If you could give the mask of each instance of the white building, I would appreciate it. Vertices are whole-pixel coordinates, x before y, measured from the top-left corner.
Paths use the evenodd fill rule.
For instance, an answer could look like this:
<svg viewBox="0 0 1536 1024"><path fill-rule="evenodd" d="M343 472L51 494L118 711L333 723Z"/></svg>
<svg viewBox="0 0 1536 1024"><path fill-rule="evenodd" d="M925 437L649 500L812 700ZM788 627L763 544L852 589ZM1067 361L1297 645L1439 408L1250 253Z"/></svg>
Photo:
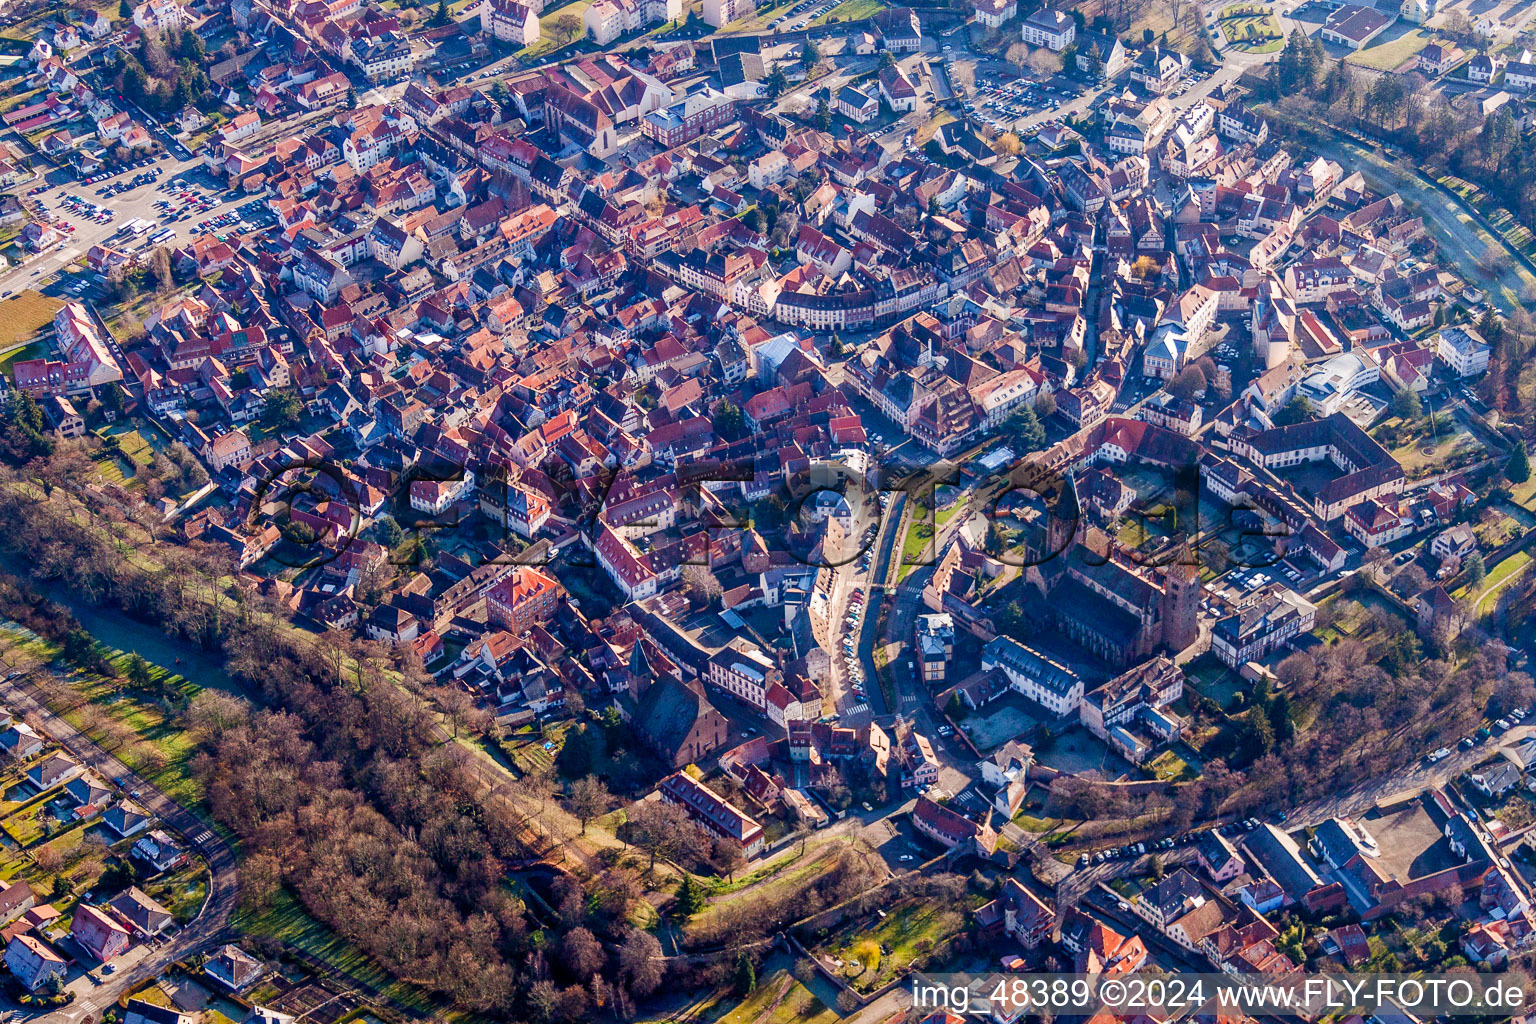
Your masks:
<svg viewBox="0 0 1536 1024"><path fill-rule="evenodd" d="M1536 64L1520 62L1511 62L1506 65L1504 82L1505 88L1524 92L1528 92L1536 87Z"/></svg>
<svg viewBox="0 0 1536 1024"><path fill-rule="evenodd" d="M530 7L514 0L489 0L487 13L482 18L486 28L495 40L526 48L539 40L541 31L537 12Z"/></svg>
<svg viewBox="0 0 1536 1024"><path fill-rule="evenodd" d="M1043 46L1055 52L1060 52L1073 43L1076 33L1076 24L1072 17L1066 12L1047 7L1024 18L1022 29L1022 41L1035 46Z"/></svg>
<svg viewBox="0 0 1536 1024"><path fill-rule="evenodd" d="M973 0L976 21L980 24L989 28L996 28L1017 15L1017 0Z"/></svg>
<svg viewBox="0 0 1536 1024"><path fill-rule="evenodd" d="M753 12L755 8L750 0L704 0L703 15L705 23L715 28L720 28Z"/></svg>
<svg viewBox="0 0 1536 1024"><path fill-rule="evenodd" d="M1450 326L1438 331L1435 348L1435 356L1455 374L1462 377L1477 375L1485 372L1488 366L1491 348L1475 328L1460 326Z"/></svg>
<svg viewBox="0 0 1536 1024"><path fill-rule="evenodd" d="M5 966L19 982L30 991L36 991L54 977L63 978L67 969L64 959L40 939L23 933L12 938L6 948L4 958Z"/></svg>
<svg viewBox="0 0 1536 1024"><path fill-rule="evenodd" d="M416 480L411 483L409 491L410 506L417 511L432 515L440 515L456 502L473 492L474 478L470 469L464 468L461 477L455 480Z"/></svg>
<svg viewBox="0 0 1536 1024"><path fill-rule="evenodd" d="M872 96L850 85L839 90L833 106L836 112L857 123L865 123L873 119L879 112L879 104Z"/></svg>
<svg viewBox="0 0 1536 1024"><path fill-rule="evenodd" d="M583 15L583 27L588 37L599 46L607 46L626 32L638 30L641 26L640 5L633 0L598 0L587 8Z"/></svg>
<svg viewBox="0 0 1536 1024"><path fill-rule="evenodd" d="M1315 623L1316 607L1299 594L1280 584L1274 584L1262 591L1258 598L1236 612L1218 621L1212 631L1212 650L1220 661L1232 668L1265 656L1293 638L1310 631Z"/></svg>
<svg viewBox="0 0 1536 1024"><path fill-rule="evenodd" d="M1380 376L1379 368L1370 361L1350 352L1337 355L1312 371L1297 386L1297 393L1310 401L1320 416L1327 416L1339 411L1343 405L1356 391L1379 380Z"/></svg>
<svg viewBox="0 0 1536 1024"><path fill-rule="evenodd" d="M754 646L740 648L728 646L710 658L706 680L712 685L730 693L759 710L765 709L767 704L767 691L772 684L779 681L780 674L772 660L762 651Z"/></svg>
<svg viewBox="0 0 1536 1024"><path fill-rule="evenodd" d="M999 670L1008 678L1011 688L1058 716L1076 713L1083 699L1084 687L1082 680L1069 669L1004 635L998 635L984 647L982 661L982 671Z"/></svg>
<svg viewBox="0 0 1536 1024"><path fill-rule="evenodd" d="M759 190L782 182L788 179L792 166L787 156L780 150L775 149L769 151L748 165L748 183L754 188Z"/></svg>
<svg viewBox="0 0 1536 1024"><path fill-rule="evenodd" d="M189 19L185 9L175 0L146 0L134 10L133 18L134 24L142 30L152 29L163 31L182 26L187 23Z"/></svg>
<svg viewBox="0 0 1536 1024"><path fill-rule="evenodd" d="M1018 367L985 381L971 394L982 415L982 430L994 430L1001 426L1021 405L1032 402L1040 392L1042 379L1034 371L1026 367Z"/></svg>

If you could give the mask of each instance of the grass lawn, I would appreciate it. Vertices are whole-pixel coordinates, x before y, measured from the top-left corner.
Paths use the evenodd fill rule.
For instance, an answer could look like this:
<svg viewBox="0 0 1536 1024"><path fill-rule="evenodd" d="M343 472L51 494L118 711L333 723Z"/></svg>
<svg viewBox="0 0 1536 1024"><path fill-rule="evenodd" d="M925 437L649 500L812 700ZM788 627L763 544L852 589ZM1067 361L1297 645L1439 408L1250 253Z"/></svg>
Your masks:
<svg viewBox="0 0 1536 1024"><path fill-rule="evenodd" d="M1432 35L1420 27L1401 23L1385 31L1373 44L1355 52L1346 58L1345 62L1380 71L1391 71L1418 53L1430 42Z"/></svg>
<svg viewBox="0 0 1536 1024"><path fill-rule="evenodd" d="M54 315L64 304L61 300L29 290L0 302L0 346L10 346L29 341L40 329L51 323Z"/></svg>
<svg viewBox="0 0 1536 1024"><path fill-rule="evenodd" d="M1485 455L1485 448L1466 428L1456 423L1454 431L1448 434L1441 432L1437 439L1430 435L1423 435L1393 451L1394 458L1400 463L1410 478L1425 476L1442 470L1459 462L1467 462Z"/></svg>
<svg viewBox="0 0 1536 1024"><path fill-rule="evenodd" d="M17 345L0 356L0 372L14 381L14 372L13 367L16 362L47 357L49 350L49 344L44 341L34 341Z"/></svg>
<svg viewBox="0 0 1536 1024"><path fill-rule="evenodd" d="M1536 511L1536 474L1533 474L1527 481L1517 484L1511 484L1511 498L1516 505L1531 511Z"/></svg>
<svg viewBox="0 0 1536 1024"><path fill-rule="evenodd" d="M922 566L935 562L938 558L933 527L928 520L927 510L915 510L902 544L898 572L898 579L903 579L913 571Z"/></svg>
<svg viewBox="0 0 1536 1024"><path fill-rule="evenodd" d="M749 873L739 874L732 880L709 877L696 877L695 881L710 895L722 896L734 893L778 875L805 858L802 854L798 854L780 858L757 870ZM811 847L812 861L820 857L816 847Z"/></svg>
<svg viewBox="0 0 1536 1024"><path fill-rule="evenodd" d="M1037 817L1022 811L1012 819L1012 823L1026 831L1036 833L1046 833L1061 826L1061 819Z"/></svg>
<svg viewBox="0 0 1536 1024"><path fill-rule="evenodd" d="M16 813L0 821L0 826L19 846L28 847L46 836L61 831L66 827L53 815L49 805L51 801L42 801L22 811Z"/></svg>
<svg viewBox="0 0 1536 1024"><path fill-rule="evenodd" d="M73 686L87 697L88 703L62 716L175 801L189 808L198 808L206 797L201 783L189 767L196 745L180 723L158 705L154 690L189 700L203 689L185 678L152 663L150 667L151 692L139 692L125 687L124 679L106 680L96 677L76 679ZM115 651L110 657L120 674L125 674L130 656Z"/></svg>
<svg viewBox="0 0 1536 1024"><path fill-rule="evenodd" d="M776 893L792 893L804 891L838 865L838 842L828 842L819 849L812 848L809 856L789 859L780 871L762 873L762 877L742 879L744 882L772 880L761 887L744 892L745 886L732 886L728 883L723 889L725 895L714 899L703 910L684 925L684 930L693 933L708 934L714 929L717 916L739 900L754 901L764 897L765 891Z"/></svg>
<svg viewBox="0 0 1536 1024"><path fill-rule="evenodd" d="M1496 605L1498 595L1506 584L1512 581L1530 565L1532 558L1526 551L1518 551L1492 568L1478 586L1474 615L1481 616L1488 614ZM1468 588L1464 586L1457 589L1453 596L1458 600L1467 595Z"/></svg>
<svg viewBox="0 0 1536 1024"><path fill-rule="evenodd" d="M137 691L126 681L130 654L97 643L104 657L115 667L119 678L111 679L76 672L67 680L68 686L86 699L80 706L54 709L66 720L175 801L192 810L201 807L205 793L189 767L196 746L179 721L158 705L162 695L185 703L201 692L202 687L154 662L148 662L149 690ZM59 656L59 650L45 641L37 640L39 657L49 661Z"/></svg>
<svg viewBox="0 0 1536 1024"><path fill-rule="evenodd" d="M719 1018L720 1024L836 1024L839 1016L827 1007L812 993L785 970L780 969L758 980L757 988L732 1010Z"/></svg>
<svg viewBox="0 0 1536 1024"><path fill-rule="evenodd" d="M579 24L585 11L590 4L587 0L573 0L573 2L555 8L547 9L540 18L540 36L538 40L517 54L518 59L523 61L538 60L550 55L566 46L582 41L585 37L579 27L576 34L567 39L555 32L555 22L566 14L574 15Z"/></svg>
<svg viewBox="0 0 1536 1024"><path fill-rule="evenodd" d="M141 887L148 895L159 902L176 917L178 922L184 923L197 913L207 896L207 872L200 864L193 864L173 871L150 882L143 883Z"/></svg>
<svg viewBox="0 0 1536 1024"><path fill-rule="evenodd" d="M1172 749L1163 751L1146 766L1158 779L1176 782L1195 778L1199 773Z"/></svg>
<svg viewBox="0 0 1536 1024"><path fill-rule="evenodd" d="M862 991L869 991L882 985L912 963L913 959L964 928L968 911L966 907L941 907L925 903L911 902L885 911L885 918L874 917L867 929L847 932L834 939L833 954L845 961L844 974L851 985ZM851 961L857 961L860 966L854 967Z"/></svg>
<svg viewBox="0 0 1536 1024"><path fill-rule="evenodd" d="M1283 47L1283 40L1278 23L1265 7L1253 5L1234 5L1223 10L1219 16L1218 24L1227 40L1233 46L1246 52L1263 53L1278 51Z"/></svg>
<svg viewBox="0 0 1536 1024"><path fill-rule="evenodd" d="M151 441L145 438L130 422L120 420L97 433L102 437L114 436L118 439L121 453L139 465L147 467L151 465L155 448Z"/></svg>
<svg viewBox="0 0 1536 1024"><path fill-rule="evenodd" d="M0 778L0 794L12 794L9 799L0 799L0 816L11 814L37 799L38 793L30 782L26 780L23 767L19 765Z"/></svg>
<svg viewBox="0 0 1536 1024"><path fill-rule="evenodd" d="M936 512L936 522L938 527L942 528L968 507L969 499L963 495L957 495L954 501L946 507L938 508ZM938 491L935 496L939 498L943 491Z"/></svg>
<svg viewBox="0 0 1536 1024"><path fill-rule="evenodd" d="M1214 701L1222 708L1226 708L1237 692L1246 690L1247 686L1238 674L1227 668L1213 657L1197 659L1186 668L1186 683L1206 698Z"/></svg>
<svg viewBox="0 0 1536 1024"><path fill-rule="evenodd" d="M939 128L947 124L953 123L958 119L946 109L941 109L926 123L917 129L914 136L914 146L919 147L925 146L933 137Z"/></svg>
<svg viewBox="0 0 1536 1024"><path fill-rule="evenodd" d="M846 0L813 21L812 26L827 24L844 23L869 19L875 14L890 6L882 0Z"/></svg>
<svg viewBox="0 0 1536 1024"><path fill-rule="evenodd" d="M561 744L563 729L558 726L547 728L542 737L530 727L526 726L503 741L502 747L521 773L537 773L551 770Z"/></svg>
<svg viewBox="0 0 1536 1024"><path fill-rule="evenodd" d="M782 3L773 3L760 7L753 13L731 23L720 31L727 33L742 31L752 31L765 29L772 20L787 13L793 6L793 0L786 0Z"/></svg>
<svg viewBox="0 0 1536 1024"><path fill-rule="evenodd" d="M242 934L272 938L312 956L353 979L368 985L414 1009L434 1014L438 1008L413 987L395 981L373 963L354 945L308 915L302 906L286 889L281 889L268 910L255 912L242 905L233 915L232 924Z"/></svg>

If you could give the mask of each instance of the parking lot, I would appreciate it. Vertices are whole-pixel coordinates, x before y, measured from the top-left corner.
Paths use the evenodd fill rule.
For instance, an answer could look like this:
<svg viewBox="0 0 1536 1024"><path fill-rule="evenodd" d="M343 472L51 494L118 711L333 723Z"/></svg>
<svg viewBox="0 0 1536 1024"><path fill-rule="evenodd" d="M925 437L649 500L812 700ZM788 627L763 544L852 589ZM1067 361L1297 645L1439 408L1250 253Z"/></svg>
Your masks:
<svg viewBox="0 0 1536 1024"><path fill-rule="evenodd" d="M1019 121L1059 110L1064 102L1082 92L1080 87L1035 82L1027 79L999 80L990 86L978 81L976 99L965 103L964 108L979 124L1003 132L1014 130Z"/></svg>
<svg viewBox="0 0 1536 1024"><path fill-rule="evenodd" d="M94 244L134 253L176 243L205 232L221 233L227 230L263 230L276 224L262 201L223 191L199 161L187 161L168 156L157 160L143 160L111 172L84 179L66 180L62 172L53 171L48 181L25 188L21 194L34 215L58 226L65 240L0 276L0 298L47 286L55 275L87 253ZM82 278L66 283L64 290L78 296L88 290L88 282Z"/></svg>
<svg viewBox="0 0 1536 1024"><path fill-rule="evenodd" d="M770 30L777 30L782 26L789 30L798 30L806 28L810 23L839 4L842 0L800 0L788 13L772 20L769 24ZM794 18L793 22L784 24Z"/></svg>

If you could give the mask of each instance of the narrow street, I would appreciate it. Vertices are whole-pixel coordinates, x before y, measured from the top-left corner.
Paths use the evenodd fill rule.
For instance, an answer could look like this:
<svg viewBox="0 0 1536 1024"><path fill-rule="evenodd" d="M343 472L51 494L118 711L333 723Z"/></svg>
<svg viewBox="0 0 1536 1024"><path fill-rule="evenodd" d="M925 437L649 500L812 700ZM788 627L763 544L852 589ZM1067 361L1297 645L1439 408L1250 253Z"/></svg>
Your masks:
<svg viewBox="0 0 1536 1024"><path fill-rule="evenodd" d="M52 1023L71 1024L115 1006L119 997L143 980L159 974L172 963L203 950L222 936L228 926L237 902L238 878L235 856L228 843L195 814L170 799L68 723L48 710L20 680L0 680L0 695L13 708L39 720L45 731L59 741L69 752L105 780L122 779L123 790L136 793L135 800L184 836L209 865L209 892L201 912L172 938L126 969L102 977L98 984L84 978L74 983L78 996L74 1003L47 1016Z"/></svg>

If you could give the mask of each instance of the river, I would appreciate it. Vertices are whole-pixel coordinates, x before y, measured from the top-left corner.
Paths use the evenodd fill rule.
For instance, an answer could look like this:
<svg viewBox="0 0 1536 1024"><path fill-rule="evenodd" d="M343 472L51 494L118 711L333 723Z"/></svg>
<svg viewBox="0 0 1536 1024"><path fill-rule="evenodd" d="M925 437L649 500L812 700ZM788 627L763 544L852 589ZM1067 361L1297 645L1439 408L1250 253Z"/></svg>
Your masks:
<svg viewBox="0 0 1536 1024"><path fill-rule="evenodd" d="M1322 156L1336 160L1344 167L1346 173L1359 168L1370 187L1382 192L1396 191L1424 217L1426 226L1442 247L1442 256L1460 267L1469 280L1481 275L1470 265L1491 246L1502 249L1507 248L1462 209L1457 202L1413 173L1342 136L1314 139L1312 147ZM1508 256L1495 287L1487 288L1490 301L1508 315L1528 291L1536 291L1536 281L1513 256Z"/></svg>
<svg viewBox="0 0 1536 1024"><path fill-rule="evenodd" d="M50 598L67 606L83 627L104 644L128 652L133 652L171 672L178 673L202 687L219 689L245 698L249 695L224 671L222 658L184 641L165 635L156 628L137 621L119 612L107 613L87 603L54 592Z"/></svg>

